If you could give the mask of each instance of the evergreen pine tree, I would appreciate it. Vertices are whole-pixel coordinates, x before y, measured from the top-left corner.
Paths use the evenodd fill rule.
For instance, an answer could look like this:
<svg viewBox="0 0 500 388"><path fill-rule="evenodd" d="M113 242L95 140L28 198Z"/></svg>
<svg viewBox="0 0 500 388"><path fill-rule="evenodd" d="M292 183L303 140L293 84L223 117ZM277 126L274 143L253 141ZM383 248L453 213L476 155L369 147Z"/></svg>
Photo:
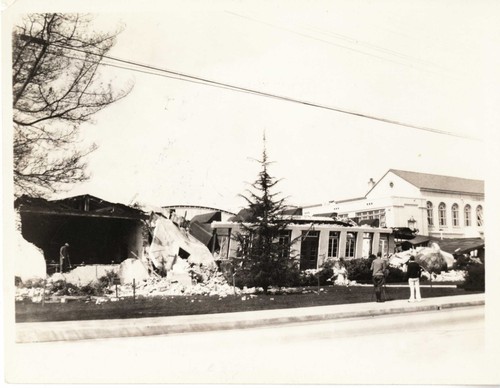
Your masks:
<svg viewBox="0 0 500 388"><path fill-rule="evenodd" d="M248 202L248 217L240 222L241 231L236 235L239 246L239 251L236 257L232 259L239 285L262 287L266 294L270 286L286 286L292 282L297 272L297 267L291 255L291 246L290 233L287 227L290 221L283 217L283 211L286 209L283 198L278 199L279 193L273 193L272 190L279 181L270 175L268 171L269 163L264 139L264 147L261 160L258 160L262 167L257 179L251 184L252 189L247 190L248 195L240 195Z"/></svg>

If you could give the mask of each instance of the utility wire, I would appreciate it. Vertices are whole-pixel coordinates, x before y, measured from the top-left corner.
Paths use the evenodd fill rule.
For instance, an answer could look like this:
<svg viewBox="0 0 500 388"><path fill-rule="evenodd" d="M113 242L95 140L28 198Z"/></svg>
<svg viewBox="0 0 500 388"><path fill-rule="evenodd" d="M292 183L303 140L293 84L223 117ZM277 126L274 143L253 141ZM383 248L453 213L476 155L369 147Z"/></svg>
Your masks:
<svg viewBox="0 0 500 388"><path fill-rule="evenodd" d="M156 72L143 70L136 68L128 66L123 65L119 65L107 62L92 60L81 57L58 53L48 52L48 54L65 58L79 60L98 65L120 69L128 70L144 74L158 76L175 80L178 80L201 85L210 86L222 89L230 90L234 90L233 88L214 85L205 82L197 81L186 78L181 78L180 76L176 76L163 74Z"/></svg>
<svg viewBox="0 0 500 388"><path fill-rule="evenodd" d="M396 125L439 134L475 140L481 140L477 138L470 136L433 128L411 124L400 121L385 118L321 104L260 91L209 79L180 72L157 67L133 61L110 56L108 55L95 53L74 47L54 43L51 45L83 53L88 55L92 55L121 63L172 75L167 78L172 78L180 80L199 83L208 86L214 86L234 91L247 93L299 104L341 113ZM148 72L149 74L161 76L165 76L164 74L160 74ZM79 58L85 61L93 62L86 58ZM108 64L108 66L118 67L119 66ZM139 71L140 70L129 68L129 70ZM56 55L62 55L58 52ZM171 77L173 75L178 77Z"/></svg>
<svg viewBox="0 0 500 388"><path fill-rule="evenodd" d="M360 54L386 61L409 67L409 68L416 69L429 73L435 74L442 76L443 74L426 68L421 66L418 66L412 63L403 62L378 55L356 48L348 46L315 36L285 27L284 27L243 15L229 11L224 11L227 13L242 18L265 25L269 27L285 31L305 38L310 39ZM371 45L372 49L378 51L384 51L393 55L401 57L404 61L406 55L398 52ZM347 41L359 43L369 46L371 44L366 44L363 42L359 42L355 39L343 35L332 33L342 39ZM420 61L420 59L409 57L411 62Z"/></svg>

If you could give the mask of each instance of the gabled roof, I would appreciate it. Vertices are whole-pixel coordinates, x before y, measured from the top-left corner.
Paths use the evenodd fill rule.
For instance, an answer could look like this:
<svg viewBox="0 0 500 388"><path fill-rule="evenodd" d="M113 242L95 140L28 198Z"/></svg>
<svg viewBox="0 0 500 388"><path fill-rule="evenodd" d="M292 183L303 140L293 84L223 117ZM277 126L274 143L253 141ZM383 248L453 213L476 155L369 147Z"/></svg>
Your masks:
<svg viewBox="0 0 500 388"><path fill-rule="evenodd" d="M390 169L367 194L390 172L391 172L415 186L421 190L445 192L455 192L473 194L479 194L484 195L484 180L478 180L447 176L399 170L395 169Z"/></svg>

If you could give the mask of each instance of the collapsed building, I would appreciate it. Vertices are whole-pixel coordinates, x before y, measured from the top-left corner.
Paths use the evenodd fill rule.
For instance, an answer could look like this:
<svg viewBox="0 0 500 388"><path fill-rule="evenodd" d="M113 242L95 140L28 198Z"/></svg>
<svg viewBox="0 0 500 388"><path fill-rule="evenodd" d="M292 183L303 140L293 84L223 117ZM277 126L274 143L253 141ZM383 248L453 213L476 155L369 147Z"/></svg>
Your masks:
<svg viewBox="0 0 500 388"><path fill-rule="evenodd" d="M117 203L112 203L90 195L82 195L58 200L50 200L22 196L15 201L15 207L20 217L20 231L24 239L38 248L45 262L47 273L59 272L59 251L62 245L68 242L70 249L69 263L71 267L96 266L94 278L100 273L97 268L108 268L111 264L116 266L130 259L135 259L141 262L148 273L160 276L174 276L177 272L181 278L186 278L187 265L194 264L209 267L215 264L209 249L186 230L187 224L183 218L174 216L165 209L145 206L139 207L132 207ZM23 261L25 257L17 257L16 260Z"/></svg>
<svg viewBox="0 0 500 388"><path fill-rule="evenodd" d="M64 199L51 201L40 198L33 198L26 196L22 196L15 201L15 207L20 214L21 222L21 233L25 239L41 249L50 272L52 266L59 265L59 248L67 242L70 246L70 259L72 267L84 264L109 264L118 263L129 257L138 257L142 256L144 234L143 229L144 221L148 218L141 210L135 209L119 203L112 203L90 195L81 195Z"/></svg>
<svg viewBox="0 0 500 388"><path fill-rule="evenodd" d="M95 266L94 278L101 276L112 266L118 266L128 259L139 261L132 265L128 263L127 268L142 268L131 277L138 279L150 276L165 277L173 281L189 283L193 265L210 269L221 269L238 251L238 243L234 237L241 229L241 223L249 220L250 215L247 209L242 209L237 215L211 208L209 213L193 215L189 222L170 208L141 205L128 206L110 202L87 194L63 199L50 201L45 199L22 196L15 201L22 236L16 256L17 262L25 261L23 273L30 276L40 273L39 278L59 270L59 248L69 242L71 267L76 267L83 273L83 267ZM378 222L361 221L357 223L333 213L326 213L310 216L302 215L302 208L290 208L282 215L290 220L287 231L280 238L284 241L294 241L293 250L302 270L319 268L326 260L366 258L371 254L381 253L388 256L408 243L412 249L431 242L429 237L417 235L415 229L379 227ZM469 239L462 241L444 239L439 241L440 252L449 252L454 255L478 252L484 257L484 239ZM130 279L130 276L122 275L121 279ZM36 256L42 256L41 262L36 260Z"/></svg>

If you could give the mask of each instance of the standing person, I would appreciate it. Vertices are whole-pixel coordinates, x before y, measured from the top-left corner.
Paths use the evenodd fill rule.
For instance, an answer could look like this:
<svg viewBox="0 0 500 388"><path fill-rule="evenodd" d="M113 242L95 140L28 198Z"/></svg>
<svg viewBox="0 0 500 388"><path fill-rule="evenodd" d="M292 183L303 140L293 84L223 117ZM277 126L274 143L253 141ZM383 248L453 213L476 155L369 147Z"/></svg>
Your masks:
<svg viewBox="0 0 500 388"><path fill-rule="evenodd" d="M372 278L375 290L376 298L376 302L383 302L381 297L381 293L382 287L385 281L385 274L387 267L386 263L381 257L377 257L372 254L368 257L373 260L371 264Z"/></svg>
<svg viewBox="0 0 500 388"><path fill-rule="evenodd" d="M59 269L61 273L65 271L63 270L68 267L69 259L69 245L70 244L66 243L60 248L60 256Z"/></svg>
<svg viewBox="0 0 500 388"><path fill-rule="evenodd" d="M377 254L377 258L378 258L384 261L385 265L384 276L386 281L389 274L389 262L387 256L385 256L383 257L381 252L379 251Z"/></svg>
<svg viewBox="0 0 500 388"><path fill-rule="evenodd" d="M407 267L407 273L410 290L410 297L408 302L413 302L415 301L420 302L421 300L421 295L419 285L419 281L422 270L419 264L415 260L415 256L411 255L408 262Z"/></svg>

